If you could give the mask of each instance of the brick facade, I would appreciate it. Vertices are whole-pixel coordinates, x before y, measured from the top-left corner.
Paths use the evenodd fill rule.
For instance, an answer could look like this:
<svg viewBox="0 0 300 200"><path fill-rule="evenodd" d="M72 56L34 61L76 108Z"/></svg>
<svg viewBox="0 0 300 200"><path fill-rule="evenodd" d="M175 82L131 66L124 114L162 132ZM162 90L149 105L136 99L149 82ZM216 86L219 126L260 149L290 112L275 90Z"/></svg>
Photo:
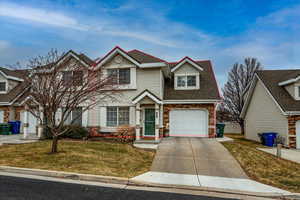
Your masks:
<svg viewBox="0 0 300 200"><path fill-rule="evenodd" d="M3 122L5 123L9 121L9 116L10 118L9 114L10 116L10 107L6 106L0 106L0 110L3 111L4 111L4 117Z"/></svg>
<svg viewBox="0 0 300 200"><path fill-rule="evenodd" d="M296 123L299 119L300 121L300 115L294 115L292 116L288 116L288 134L289 144L288 144L290 148L296 148Z"/></svg>
<svg viewBox="0 0 300 200"><path fill-rule="evenodd" d="M24 108L23 106L14 107L8 106L0 106L0 110L3 111L4 111L4 117L3 121L6 123L11 120L20 120L20 112L25 109ZM12 110L15 109L14 111ZM14 116L11 116L12 115Z"/></svg>
<svg viewBox="0 0 300 200"><path fill-rule="evenodd" d="M178 108L183 109L181 108L194 109L205 109L208 111L209 125L208 124L209 132L209 136L210 138L215 137L216 133L216 117L215 104L164 104L163 111L163 119L164 131L166 136L168 135L169 127L169 112L173 109Z"/></svg>

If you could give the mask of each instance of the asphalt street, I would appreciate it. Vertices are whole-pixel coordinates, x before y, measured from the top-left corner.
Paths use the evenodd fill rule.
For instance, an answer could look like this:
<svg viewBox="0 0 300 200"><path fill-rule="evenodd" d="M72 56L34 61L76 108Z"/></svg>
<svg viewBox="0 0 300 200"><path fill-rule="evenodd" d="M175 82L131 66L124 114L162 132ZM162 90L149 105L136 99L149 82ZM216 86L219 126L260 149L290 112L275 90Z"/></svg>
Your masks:
<svg viewBox="0 0 300 200"><path fill-rule="evenodd" d="M160 192L138 190L122 189L118 188L104 187L89 185L85 185L68 183L49 181L17 177L5 176L0 176L0 200L83 200L87 199L96 200L96 199L107 200L111 199L114 200L153 200L196 200L222 200L226 198L220 198L203 196L183 194L174 193Z"/></svg>

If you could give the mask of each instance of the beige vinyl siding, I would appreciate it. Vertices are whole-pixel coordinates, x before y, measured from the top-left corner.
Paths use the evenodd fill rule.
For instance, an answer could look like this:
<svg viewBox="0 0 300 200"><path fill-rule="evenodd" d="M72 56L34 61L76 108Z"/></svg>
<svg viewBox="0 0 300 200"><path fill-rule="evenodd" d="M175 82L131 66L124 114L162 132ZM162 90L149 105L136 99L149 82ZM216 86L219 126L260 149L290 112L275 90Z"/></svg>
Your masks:
<svg viewBox="0 0 300 200"><path fill-rule="evenodd" d="M174 73L175 75L178 74L193 73L199 73L199 70L194 67L190 64L188 63L186 63L184 64L177 69Z"/></svg>
<svg viewBox="0 0 300 200"><path fill-rule="evenodd" d="M276 132L285 137L287 143L287 138L288 122L287 118L283 115L280 110L266 90L260 80L258 80L256 85L249 105L246 113L245 120L245 134L246 138L251 140L260 141L256 133L269 132Z"/></svg>
<svg viewBox="0 0 300 200"><path fill-rule="evenodd" d="M292 84L285 86L285 88L291 96L295 99L295 84Z"/></svg>
<svg viewBox="0 0 300 200"><path fill-rule="evenodd" d="M136 70L136 77L131 77L131 79L136 79L136 89L130 89L120 90L115 97L117 99L112 102L104 102L103 104L99 104L97 109L95 106L93 109L89 110L89 123L88 121L89 126L97 126L106 127L106 106L126 106L130 107L130 125L135 125L135 108L131 100L141 93L146 89L148 90L162 100L163 95L162 84L163 83L161 79L163 75L161 68L143 69L135 66L130 62L123 57L122 63L116 63L113 57L106 65L105 63L104 68L117 68L128 67L132 69ZM109 126L105 130L109 131Z"/></svg>

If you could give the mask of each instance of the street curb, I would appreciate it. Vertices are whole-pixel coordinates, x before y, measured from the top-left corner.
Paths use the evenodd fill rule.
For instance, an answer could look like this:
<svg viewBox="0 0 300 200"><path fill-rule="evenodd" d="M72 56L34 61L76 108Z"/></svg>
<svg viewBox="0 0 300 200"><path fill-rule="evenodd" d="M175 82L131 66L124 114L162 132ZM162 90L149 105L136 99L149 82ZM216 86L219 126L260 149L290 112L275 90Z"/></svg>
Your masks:
<svg viewBox="0 0 300 200"><path fill-rule="evenodd" d="M48 177L68 179L85 181L98 182L112 184L117 184L129 186L152 187L166 188L173 189L180 189L198 191L213 192L218 193L238 195L243 195L255 197L276 198L282 198L292 196L296 194L285 195L277 193L265 193L247 192L235 190L222 189L216 188L205 187L193 186L175 185L163 184L152 183L140 181L131 180L130 178L126 178L110 176L106 176L86 174L67 172L54 171L37 169L25 168L14 167L4 166L0 166L0 172L15 173L28 175L32 175Z"/></svg>
<svg viewBox="0 0 300 200"><path fill-rule="evenodd" d="M76 180L88 181L97 182L127 185L129 181L129 179L127 178L108 176L93 175L87 174L82 174L78 173L66 172L54 171L37 169L25 168L14 167L4 166L0 166L0 172L16 173L30 175L44 176L47 177L62 178Z"/></svg>

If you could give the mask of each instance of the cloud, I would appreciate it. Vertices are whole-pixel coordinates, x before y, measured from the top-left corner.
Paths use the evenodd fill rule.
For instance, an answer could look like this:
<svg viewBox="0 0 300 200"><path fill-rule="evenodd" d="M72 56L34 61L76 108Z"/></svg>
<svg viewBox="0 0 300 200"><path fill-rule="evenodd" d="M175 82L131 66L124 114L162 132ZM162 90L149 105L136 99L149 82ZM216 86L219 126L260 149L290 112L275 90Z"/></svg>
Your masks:
<svg viewBox="0 0 300 200"><path fill-rule="evenodd" d="M10 17L22 20L26 20L39 23L55 26L69 28L80 30L87 30L87 27L84 26L79 24L75 19L67 16L63 14L57 12L34 8L7 3L0 3L0 16L9 17Z"/></svg>
<svg viewBox="0 0 300 200"><path fill-rule="evenodd" d="M22 20L63 28L78 30L100 35L124 37L131 38L162 46L180 48L187 42L187 37L194 41L189 43L189 45L195 44L195 41L204 42L212 41L211 36L207 35L200 31L192 28L183 24L170 21L157 11L155 13L153 10L141 7L141 5L131 2L114 9L109 10L107 9L100 9L101 13L101 17L98 19L91 19L90 17L82 16L78 17L78 19L55 11L8 3L0 3L0 16L19 19L22 24ZM116 16L116 13L125 12L138 9L139 17L131 21L126 18Z"/></svg>

